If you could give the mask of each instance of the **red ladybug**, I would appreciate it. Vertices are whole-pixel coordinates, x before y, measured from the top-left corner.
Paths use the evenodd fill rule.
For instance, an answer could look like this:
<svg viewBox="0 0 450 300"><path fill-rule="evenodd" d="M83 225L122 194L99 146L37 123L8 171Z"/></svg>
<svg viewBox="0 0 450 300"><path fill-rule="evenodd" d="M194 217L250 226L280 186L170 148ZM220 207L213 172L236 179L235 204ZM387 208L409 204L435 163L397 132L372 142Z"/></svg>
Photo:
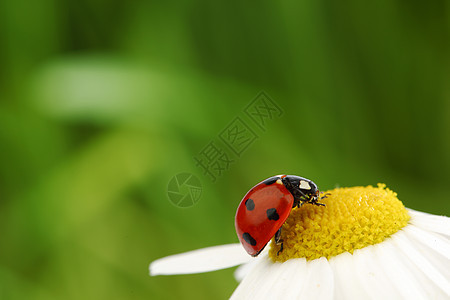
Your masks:
<svg viewBox="0 0 450 300"><path fill-rule="evenodd" d="M281 230L282 226L288 217L292 208L296 206L299 207L306 202L315 205L324 206L326 205L317 201L326 197L326 195L320 198L318 189L316 184L308 179L292 175L278 175L267 179L254 186L244 197L240 203L236 213L235 222L236 231L239 239L246 251L253 256L257 256L271 239L275 234L275 242L281 245L279 253L283 250L283 244L281 238Z"/></svg>

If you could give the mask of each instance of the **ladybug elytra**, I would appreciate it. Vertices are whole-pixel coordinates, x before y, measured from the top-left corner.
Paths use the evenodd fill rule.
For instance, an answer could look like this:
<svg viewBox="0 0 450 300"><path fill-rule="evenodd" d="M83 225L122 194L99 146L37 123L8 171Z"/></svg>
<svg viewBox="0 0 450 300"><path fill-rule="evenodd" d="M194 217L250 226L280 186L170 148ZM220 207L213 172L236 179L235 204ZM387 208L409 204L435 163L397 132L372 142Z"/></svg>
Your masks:
<svg viewBox="0 0 450 300"><path fill-rule="evenodd" d="M239 204L236 214L235 221L236 232L240 241L247 252L253 256L257 256L264 248L274 235L276 244L281 244L279 253L283 250L283 244L281 238L281 232L282 226L288 217L293 207L299 207L305 203L321 206L325 206L325 204L317 202L327 196L320 197L320 193L315 183L308 179L293 175L277 175L269 178L259 183L250 189Z"/></svg>

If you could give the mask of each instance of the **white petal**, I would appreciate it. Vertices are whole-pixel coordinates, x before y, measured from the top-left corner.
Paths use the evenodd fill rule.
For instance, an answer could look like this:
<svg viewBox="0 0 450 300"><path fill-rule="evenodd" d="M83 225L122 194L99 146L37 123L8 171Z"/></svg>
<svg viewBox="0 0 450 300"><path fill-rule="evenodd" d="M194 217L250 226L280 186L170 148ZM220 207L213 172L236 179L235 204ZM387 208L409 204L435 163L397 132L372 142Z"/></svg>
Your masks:
<svg viewBox="0 0 450 300"><path fill-rule="evenodd" d="M260 278L255 284L256 288L254 292L246 299L266 299L277 298L277 294L275 288L279 289L281 287L278 283L280 278L283 278L283 263L277 262L276 263L270 262L267 266L263 273L260 274ZM289 278L291 283L293 278ZM281 282L282 285L282 279Z"/></svg>
<svg viewBox="0 0 450 300"><path fill-rule="evenodd" d="M257 257L257 258L247 263L241 265L235 270L234 275L235 279L239 282L241 282L245 277L258 262L259 262L260 258L261 257Z"/></svg>
<svg viewBox="0 0 450 300"><path fill-rule="evenodd" d="M244 279L232 295L231 299L296 299L301 289L305 286L305 281L307 273L306 259L291 259L283 263L274 263L265 255Z"/></svg>
<svg viewBox="0 0 450 300"><path fill-rule="evenodd" d="M423 231L413 225L410 225L402 230L409 241L414 248L420 253L425 256L426 260L441 274L449 280L450 278L450 240L445 237L445 236L435 233Z"/></svg>
<svg viewBox="0 0 450 300"><path fill-rule="evenodd" d="M334 276L335 280L335 298L339 300L352 299L367 299L368 295L361 285L360 280L356 274L354 266L354 259L353 255L348 252L345 252L330 259L330 265L333 271Z"/></svg>
<svg viewBox="0 0 450 300"><path fill-rule="evenodd" d="M393 244L392 240L388 238L380 244L374 245L374 258L386 275L388 279L397 290L402 297L398 299L408 299L425 300L427 299L426 292L423 287L424 282L420 282L411 270L409 261L403 257L397 247Z"/></svg>
<svg viewBox="0 0 450 300"><path fill-rule="evenodd" d="M304 286L298 298L299 299L333 299L334 291L334 278L332 270L328 261L325 257L323 257L307 262L308 270L308 274L306 280L303 282Z"/></svg>
<svg viewBox="0 0 450 300"><path fill-rule="evenodd" d="M391 236L392 239L395 244L402 253L409 261L411 269L413 269L412 274L421 277L420 281L422 285L427 291L429 298L439 298L450 297L450 283L448 279L443 276L439 270L429 261L427 255L430 253L421 253L414 244L407 237L401 230L398 233Z"/></svg>
<svg viewBox="0 0 450 300"><path fill-rule="evenodd" d="M271 241L270 241L259 255L259 256L251 260L249 263L243 264L237 268L234 274L235 277L238 282L242 281L243 279L250 271L259 261L260 259L264 259L264 257L268 255L270 247Z"/></svg>
<svg viewBox="0 0 450 300"><path fill-rule="evenodd" d="M275 291L276 295L277 294L281 296L274 298L287 299L296 299L301 292L304 287L305 289L305 279L306 281L308 271L307 266L307 262L305 258L295 258L287 261L282 264L283 272Z"/></svg>
<svg viewBox="0 0 450 300"><path fill-rule="evenodd" d="M375 252L373 246L368 246L364 248L354 251L353 255L356 275L359 277L359 281L364 289L371 299L399 299L400 295L398 291L387 278L387 275L380 266L377 260L375 260Z"/></svg>
<svg viewBox="0 0 450 300"><path fill-rule="evenodd" d="M305 284L308 274L308 263L305 258L298 258L294 259L291 259L283 263L286 270L286 277L289 279L284 286L279 289L279 293L283 296L282 299L297 299L301 293L303 289L307 288L306 283ZM291 277L291 279L288 278Z"/></svg>
<svg viewBox="0 0 450 300"><path fill-rule="evenodd" d="M435 251L440 254L446 258L449 263L450 261L450 240L441 235L439 235L425 231L420 228L413 225L409 225L402 229L407 234L408 238L412 238L418 241L428 248L430 248L429 251Z"/></svg>
<svg viewBox="0 0 450 300"><path fill-rule="evenodd" d="M426 213L413 210L408 208L408 211L411 217L410 223L419 227L423 229L442 234L447 235L445 236L450 236L450 218L445 216L439 216Z"/></svg>
<svg viewBox="0 0 450 300"><path fill-rule="evenodd" d="M247 254L240 244L227 244L229 245L224 245L209 247L166 257L153 261L150 265L150 272L151 276L158 275L188 274L206 272L227 268L246 263L255 258L253 258Z"/></svg>
<svg viewBox="0 0 450 300"><path fill-rule="evenodd" d="M273 263L268 270L267 274L270 274L262 280L258 282L258 291L252 295L252 299L295 299L306 286L305 280L307 275L306 259L302 258L291 259L283 263Z"/></svg>
<svg viewBox="0 0 450 300"><path fill-rule="evenodd" d="M263 255L258 261L255 265L245 277L235 290L230 299L246 299L253 294L256 290L256 284L263 274L265 274L271 263L267 257L267 255Z"/></svg>

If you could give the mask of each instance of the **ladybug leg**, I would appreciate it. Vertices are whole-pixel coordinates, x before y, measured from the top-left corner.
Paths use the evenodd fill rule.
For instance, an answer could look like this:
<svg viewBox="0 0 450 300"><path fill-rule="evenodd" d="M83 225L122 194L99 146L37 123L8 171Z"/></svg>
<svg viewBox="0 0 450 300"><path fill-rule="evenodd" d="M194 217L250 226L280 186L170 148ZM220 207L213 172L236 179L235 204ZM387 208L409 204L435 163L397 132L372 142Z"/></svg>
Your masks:
<svg viewBox="0 0 450 300"><path fill-rule="evenodd" d="M323 203L317 202L318 200L317 199L310 202L310 203L317 206L327 206Z"/></svg>
<svg viewBox="0 0 450 300"><path fill-rule="evenodd" d="M303 202L301 202L305 200L298 199L294 199L294 202L292 208L296 207L299 208L303 205Z"/></svg>
<svg viewBox="0 0 450 300"><path fill-rule="evenodd" d="M281 243L279 242L282 242L281 237L281 232L282 228L281 226L275 234L274 239L275 237L275 242L277 245Z"/></svg>
<svg viewBox="0 0 450 300"><path fill-rule="evenodd" d="M308 199L310 198L303 193L304 192L299 191L301 194L299 197L297 193L297 197L294 197L294 202L292 207L294 208L295 207L300 208L303 204L307 203L311 203L311 200Z"/></svg>
<svg viewBox="0 0 450 300"><path fill-rule="evenodd" d="M331 193L327 193L320 197L321 200L327 198L328 195L331 195Z"/></svg>
<svg viewBox="0 0 450 300"><path fill-rule="evenodd" d="M310 203L317 206L327 206L323 203L318 202L318 200L316 197L312 199ZM320 200L325 198L323 197L321 197Z"/></svg>
<svg viewBox="0 0 450 300"><path fill-rule="evenodd" d="M277 253L277 257L279 254L280 253L283 251L283 242L281 242L280 249Z"/></svg>
<svg viewBox="0 0 450 300"><path fill-rule="evenodd" d="M317 206L327 206L323 203L318 202L318 200L321 200L327 198L328 195L331 195L331 193L327 193L319 198L317 193L315 197L313 197L309 203L310 203Z"/></svg>
<svg viewBox="0 0 450 300"><path fill-rule="evenodd" d="M277 253L278 256L279 254L279 253L283 251L283 240L281 238L281 231L282 227L280 227L280 229L275 233L274 240L275 238L275 243L278 245L280 245L280 249Z"/></svg>

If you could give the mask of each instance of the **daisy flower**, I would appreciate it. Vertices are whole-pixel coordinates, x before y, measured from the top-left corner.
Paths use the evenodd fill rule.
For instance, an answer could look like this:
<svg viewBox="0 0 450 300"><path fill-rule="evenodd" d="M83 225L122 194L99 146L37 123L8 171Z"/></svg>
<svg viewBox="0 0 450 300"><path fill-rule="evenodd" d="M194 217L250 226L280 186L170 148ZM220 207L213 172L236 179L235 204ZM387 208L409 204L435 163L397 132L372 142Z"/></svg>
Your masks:
<svg viewBox="0 0 450 300"><path fill-rule="evenodd" d="M281 235L284 246L284 250L279 252L279 246L273 240L259 256L255 258L248 255L240 244L223 245L202 249L158 259L150 264L150 275L186 274L212 271L239 265L234 275L240 283L230 299L450 299L450 217L437 216L405 208L394 192L386 188L383 183L375 187L337 188L326 192L331 194L321 201L327 206L304 205L299 208L293 208L283 227Z"/></svg>

